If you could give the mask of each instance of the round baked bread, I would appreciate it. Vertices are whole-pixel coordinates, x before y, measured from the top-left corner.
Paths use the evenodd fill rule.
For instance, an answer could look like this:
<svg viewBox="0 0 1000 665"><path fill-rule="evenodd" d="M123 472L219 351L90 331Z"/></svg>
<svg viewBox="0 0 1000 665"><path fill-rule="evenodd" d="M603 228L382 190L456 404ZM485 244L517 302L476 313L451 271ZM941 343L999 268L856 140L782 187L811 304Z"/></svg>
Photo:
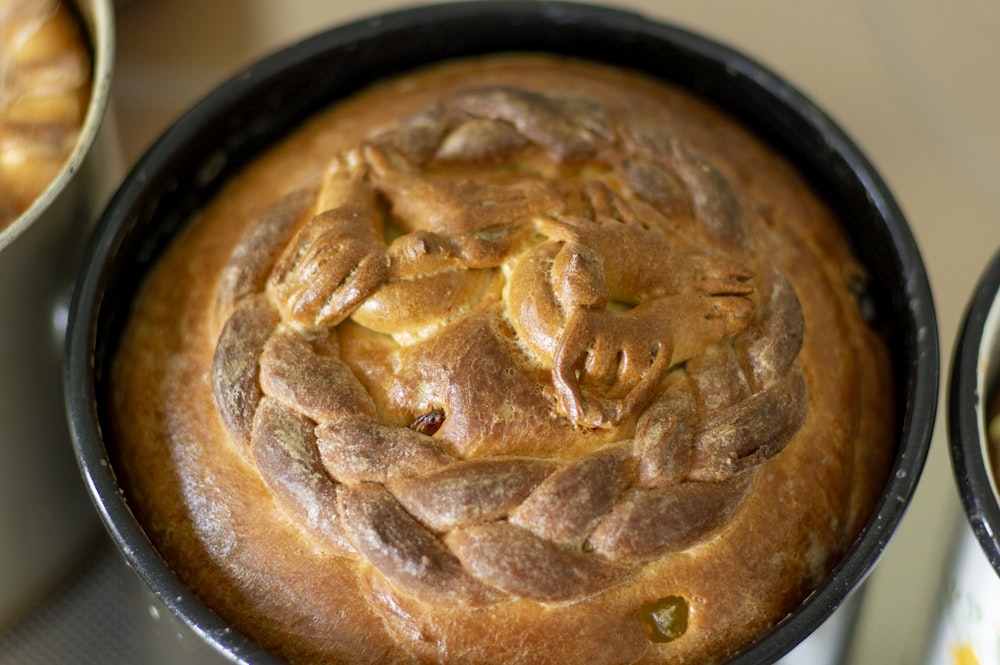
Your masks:
<svg viewBox="0 0 1000 665"><path fill-rule="evenodd" d="M158 263L140 292L112 369L110 438L129 504L177 575L233 626L294 663L696 663L720 661L744 648L793 610L838 561L870 515L894 452L892 388L886 351L857 304L866 280L830 213L789 165L734 121L677 88L613 67L549 55L511 54L448 62L372 86L322 113L251 164L193 219Z"/></svg>
<svg viewBox="0 0 1000 665"><path fill-rule="evenodd" d="M63 3L53 0L0 0L0 232L25 210L55 178L65 163L75 145L85 116L90 94L91 56L89 46L71 10Z"/></svg>

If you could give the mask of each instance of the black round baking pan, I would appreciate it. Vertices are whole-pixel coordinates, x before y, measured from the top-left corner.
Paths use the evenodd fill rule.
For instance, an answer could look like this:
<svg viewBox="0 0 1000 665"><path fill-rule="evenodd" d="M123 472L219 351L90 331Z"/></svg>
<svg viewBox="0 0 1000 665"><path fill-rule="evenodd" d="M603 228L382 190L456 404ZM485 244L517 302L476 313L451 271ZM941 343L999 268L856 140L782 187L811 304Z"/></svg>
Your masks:
<svg viewBox="0 0 1000 665"><path fill-rule="evenodd" d="M376 16L326 31L259 61L218 88L177 121L138 162L111 201L88 248L71 311L66 368L68 409L80 464L100 514L127 561L166 606L231 660L250 663L274 662L272 658L231 629L183 587L150 544L120 491L101 432L105 372L136 289L148 267L191 214L250 159L320 108L382 78L442 59L501 51L545 51L588 58L639 70L689 89L739 119L796 165L838 216L857 255L870 272L872 285L865 304L892 351L897 393L898 450L885 490L868 524L833 574L776 628L731 661L742 665L774 662L822 625L865 579L893 536L915 489L926 458L937 405L939 372L938 334L932 297L921 257L905 218L884 182L858 147L822 110L772 71L730 48L683 29L620 10L561 2L473 2L425 6Z"/></svg>
<svg viewBox="0 0 1000 665"><path fill-rule="evenodd" d="M1000 498L996 477L991 470L990 444L988 438L988 402L1000 389L1000 249L987 265L968 304L953 354L948 399L948 428L953 471L968 521L985 555L996 572L1000 575Z"/></svg>

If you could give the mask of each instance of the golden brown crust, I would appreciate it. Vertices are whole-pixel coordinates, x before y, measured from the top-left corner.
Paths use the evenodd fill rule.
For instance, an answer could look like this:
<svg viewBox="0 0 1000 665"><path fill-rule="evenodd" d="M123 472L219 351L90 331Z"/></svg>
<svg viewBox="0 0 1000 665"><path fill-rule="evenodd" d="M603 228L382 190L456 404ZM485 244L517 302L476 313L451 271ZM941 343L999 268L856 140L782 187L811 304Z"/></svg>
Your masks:
<svg viewBox="0 0 1000 665"><path fill-rule="evenodd" d="M712 661L737 651L792 609L841 555L867 517L891 456L892 409L885 352L858 313L848 284L860 274L831 218L792 170L737 126L683 93L620 70L562 58L523 55L450 63L374 87L324 113L247 169L185 232L150 278L113 370L115 410L136 416L115 423L130 501L181 576L233 623L288 656L328 662L633 662ZM673 640L649 631L650 608L681 607L688 623Z"/></svg>
<svg viewBox="0 0 1000 665"><path fill-rule="evenodd" d="M91 57L87 42L70 9L56 0L5 0L0 6L0 162L0 230L4 229L34 201L57 175L75 146L85 115L90 93Z"/></svg>

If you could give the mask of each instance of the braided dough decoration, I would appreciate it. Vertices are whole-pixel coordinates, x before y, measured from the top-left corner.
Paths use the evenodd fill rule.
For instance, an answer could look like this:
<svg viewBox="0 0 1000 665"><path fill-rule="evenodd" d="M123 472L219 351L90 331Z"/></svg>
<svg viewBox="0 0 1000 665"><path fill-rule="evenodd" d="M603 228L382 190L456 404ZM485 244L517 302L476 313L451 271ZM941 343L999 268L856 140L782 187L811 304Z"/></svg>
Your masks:
<svg viewBox="0 0 1000 665"><path fill-rule="evenodd" d="M775 269L756 274L756 243L736 198L716 169L683 143L653 127L618 127L602 105L587 99L496 87L463 91L332 158L317 197L304 191L287 195L249 228L229 260L219 285L216 316L219 333L212 374L217 409L234 443L257 469L283 511L325 547L344 556L365 558L395 589L433 603L487 605L512 597L566 602L609 589L658 557L693 546L722 529L748 492L759 466L785 446L804 421L809 396L797 356L803 340L803 316L790 282Z"/></svg>
<svg viewBox="0 0 1000 665"><path fill-rule="evenodd" d="M89 98L91 67L90 52L77 24L67 7L55 0L0 0L0 231L31 205L57 175L76 143L84 118Z"/></svg>

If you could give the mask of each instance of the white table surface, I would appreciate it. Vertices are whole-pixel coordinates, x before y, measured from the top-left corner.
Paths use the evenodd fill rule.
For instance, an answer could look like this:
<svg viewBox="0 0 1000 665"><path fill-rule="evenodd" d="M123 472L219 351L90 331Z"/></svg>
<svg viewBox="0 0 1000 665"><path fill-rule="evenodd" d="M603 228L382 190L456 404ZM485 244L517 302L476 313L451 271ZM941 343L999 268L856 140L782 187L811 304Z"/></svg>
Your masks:
<svg viewBox="0 0 1000 665"><path fill-rule="evenodd" d="M928 0L753 0L650 0L612 3L667 20L730 44L763 62L809 95L847 131L881 172L908 217L928 268L937 306L942 352L942 393L932 449L916 495L894 539L870 579L850 664L920 664L927 630L934 620L937 592L955 530L962 519L948 457L944 418L947 372L957 328L976 279L1000 241L1000 185L995 185L1000 166L1000 78L993 69L1000 60L1000 4L984 0L944 3ZM375 0L127 0L119 6L118 53L114 97L126 158L131 162L186 107L244 66L275 49L336 23L407 4Z"/></svg>

